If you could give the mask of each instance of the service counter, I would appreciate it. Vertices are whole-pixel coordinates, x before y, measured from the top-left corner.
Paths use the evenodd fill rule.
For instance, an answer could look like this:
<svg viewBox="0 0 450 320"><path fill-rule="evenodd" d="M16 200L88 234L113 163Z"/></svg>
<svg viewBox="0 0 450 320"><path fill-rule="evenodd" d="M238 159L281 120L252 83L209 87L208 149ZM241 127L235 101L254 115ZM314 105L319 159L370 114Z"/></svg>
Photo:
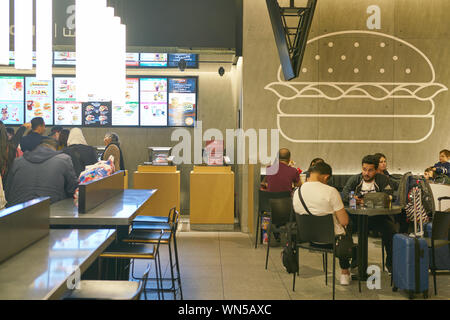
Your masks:
<svg viewBox="0 0 450 320"><path fill-rule="evenodd" d="M190 226L191 230L217 231L230 231L234 230L234 174L229 166L220 166L216 167L210 166L195 166L190 175Z"/></svg>
<svg viewBox="0 0 450 320"><path fill-rule="evenodd" d="M152 201L143 206L139 214L141 215L156 216L167 216L171 208L175 207L180 211L180 171L174 166L163 166L139 165L133 176L134 185L134 189L156 189L159 191L152 197Z"/></svg>

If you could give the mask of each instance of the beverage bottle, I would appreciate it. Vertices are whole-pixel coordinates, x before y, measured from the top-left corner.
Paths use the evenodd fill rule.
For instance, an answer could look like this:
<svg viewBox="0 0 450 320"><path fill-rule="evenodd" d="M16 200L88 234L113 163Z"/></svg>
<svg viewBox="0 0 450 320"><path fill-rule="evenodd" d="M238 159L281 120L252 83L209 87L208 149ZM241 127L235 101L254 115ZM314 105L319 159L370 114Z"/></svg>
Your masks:
<svg viewBox="0 0 450 320"><path fill-rule="evenodd" d="M356 200L354 195L354 191L351 191L349 197L349 206L352 208L356 208Z"/></svg>

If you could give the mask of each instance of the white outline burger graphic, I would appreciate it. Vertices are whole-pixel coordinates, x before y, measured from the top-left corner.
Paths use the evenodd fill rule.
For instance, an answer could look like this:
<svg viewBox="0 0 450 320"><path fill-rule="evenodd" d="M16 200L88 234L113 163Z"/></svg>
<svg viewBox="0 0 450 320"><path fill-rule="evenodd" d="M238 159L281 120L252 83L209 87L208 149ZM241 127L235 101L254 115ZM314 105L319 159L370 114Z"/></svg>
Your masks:
<svg viewBox="0 0 450 320"><path fill-rule="evenodd" d="M309 40L302 69L297 81L282 81L281 65L277 74L278 81L267 84L264 88L278 95L277 110L277 125L281 135L289 141L297 143L418 143L427 139L435 128L435 103L433 99L440 93L449 90L445 85L435 82L435 70L429 58L420 50L410 43L391 35L372 31L348 30L325 34ZM331 123L342 124L348 131L319 135L313 137L298 129L301 121L313 120L322 121L321 132ZM364 126L357 126L358 122L373 121L376 127L391 126L386 135L380 135L372 129L364 130ZM291 103L291 108L286 109L286 103ZM359 140L349 139L358 135ZM319 107L316 99L322 99ZM388 104L394 105L388 110ZM312 65L314 70L307 70ZM422 131L416 130L419 126Z"/></svg>

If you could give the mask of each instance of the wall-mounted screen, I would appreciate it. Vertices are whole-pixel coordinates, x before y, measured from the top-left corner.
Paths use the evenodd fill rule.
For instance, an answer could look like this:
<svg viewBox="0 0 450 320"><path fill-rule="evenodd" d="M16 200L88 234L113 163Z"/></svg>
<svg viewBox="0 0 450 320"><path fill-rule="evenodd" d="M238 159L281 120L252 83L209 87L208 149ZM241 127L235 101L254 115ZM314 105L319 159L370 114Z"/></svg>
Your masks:
<svg viewBox="0 0 450 320"><path fill-rule="evenodd" d="M140 78L140 126L167 126L167 78Z"/></svg>
<svg viewBox="0 0 450 320"><path fill-rule="evenodd" d="M54 98L55 120L55 125L76 125L78 126L82 124L81 107L81 103L76 101L76 77L54 77Z"/></svg>
<svg viewBox="0 0 450 320"><path fill-rule="evenodd" d="M141 53L140 56L140 66L143 67L167 67L167 56L169 56L165 53Z"/></svg>
<svg viewBox="0 0 450 320"><path fill-rule="evenodd" d="M138 67L139 65L139 53L126 53L126 66L134 67Z"/></svg>
<svg viewBox="0 0 450 320"><path fill-rule="evenodd" d="M125 106L121 106L113 105L112 110L112 126L139 126L139 78L127 78L126 81L125 102Z"/></svg>
<svg viewBox="0 0 450 320"><path fill-rule="evenodd" d="M83 119L83 125L87 127L107 127L111 126L111 102L86 102L82 103Z"/></svg>
<svg viewBox="0 0 450 320"><path fill-rule="evenodd" d="M0 99L1 119L5 125L10 124L22 124L24 121L24 77L10 76L2 76L0 79Z"/></svg>
<svg viewBox="0 0 450 320"><path fill-rule="evenodd" d="M168 126L194 126L196 117L196 86L197 78L169 78L168 89L169 95L168 100L169 104L168 115Z"/></svg>
<svg viewBox="0 0 450 320"><path fill-rule="evenodd" d="M189 68L198 68L198 55L196 54L176 53L174 54L169 54L168 57L168 66L171 67L178 68L178 64L180 60L184 59L186 62L186 67Z"/></svg>
<svg viewBox="0 0 450 320"><path fill-rule="evenodd" d="M15 58L14 51L9 51L9 65L14 65L15 63Z"/></svg>
<svg viewBox="0 0 450 320"><path fill-rule="evenodd" d="M53 125L53 81L39 81L34 77L25 77L25 89L26 87L25 102L26 106L25 119L26 122L30 122L34 117L42 117L46 125Z"/></svg>
<svg viewBox="0 0 450 320"><path fill-rule="evenodd" d="M76 56L75 52L58 51L54 51L54 65L69 66L75 66L76 64Z"/></svg>

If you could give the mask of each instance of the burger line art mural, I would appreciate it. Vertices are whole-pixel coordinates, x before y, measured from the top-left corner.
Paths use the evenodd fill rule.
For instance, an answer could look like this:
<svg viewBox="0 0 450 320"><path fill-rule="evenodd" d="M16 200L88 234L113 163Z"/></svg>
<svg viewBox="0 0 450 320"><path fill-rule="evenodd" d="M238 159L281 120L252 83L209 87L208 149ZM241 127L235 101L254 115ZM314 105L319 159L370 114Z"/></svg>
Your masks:
<svg viewBox="0 0 450 320"><path fill-rule="evenodd" d="M279 98L277 104L277 126L280 133L286 140L296 143L419 143L426 140L432 133L435 127L435 99L439 94L448 90L446 86L436 81L435 69L429 58L420 50L410 43L394 36L375 31L348 30L319 35L308 41L300 74L296 81L283 81L281 67L278 70L277 81L267 84L264 89L271 91Z"/></svg>

